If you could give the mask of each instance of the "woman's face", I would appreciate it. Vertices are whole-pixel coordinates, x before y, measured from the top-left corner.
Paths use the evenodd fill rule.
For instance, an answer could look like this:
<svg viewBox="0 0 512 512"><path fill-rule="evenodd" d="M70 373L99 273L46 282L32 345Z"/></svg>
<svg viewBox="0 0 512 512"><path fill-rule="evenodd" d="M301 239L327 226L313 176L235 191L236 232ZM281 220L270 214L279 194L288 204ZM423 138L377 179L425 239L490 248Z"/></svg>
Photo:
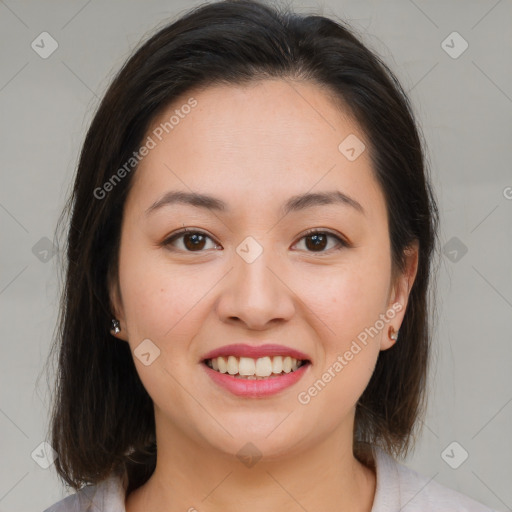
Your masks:
<svg viewBox="0 0 512 512"><path fill-rule="evenodd" d="M170 436L234 455L250 441L264 457L292 454L310 448L330 435L338 435L351 444L355 405L370 380L380 350L386 350L394 343L388 336L390 327L399 329L416 269L415 257L411 259L411 273L392 284L390 248L385 200L372 174L367 141L357 124L342 114L316 84L267 80L243 87L217 86L183 96L155 120L144 141L148 149L140 161L124 211L119 259L119 295L112 285L111 295L122 330L117 336L129 342L138 373L155 406L157 436ZM310 362L300 369L299 380L276 376L260 380L241 379L209 369L203 360L209 352L232 343L260 347L267 344L283 345L272 354L286 356L289 348L302 352ZM171 191L212 196L216 202L170 202L153 206ZM262 391L272 378L289 384L270 394ZM292 201L305 194L327 194L331 201L314 198ZM269 359L254 364L265 372ZM186 227L191 233L168 238ZM234 390L222 384L236 379ZM242 363L250 369L255 356ZM306 233L314 227L319 236ZM278 358L269 361L279 366Z"/></svg>

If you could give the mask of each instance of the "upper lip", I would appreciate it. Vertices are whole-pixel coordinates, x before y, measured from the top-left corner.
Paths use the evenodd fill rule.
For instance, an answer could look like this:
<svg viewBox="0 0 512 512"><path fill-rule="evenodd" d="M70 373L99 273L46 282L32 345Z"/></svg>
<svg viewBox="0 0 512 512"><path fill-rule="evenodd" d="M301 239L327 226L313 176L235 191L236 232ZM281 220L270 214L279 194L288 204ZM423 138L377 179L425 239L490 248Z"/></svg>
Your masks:
<svg viewBox="0 0 512 512"><path fill-rule="evenodd" d="M256 346L244 344L231 344L220 347L209 352L202 357L202 361L222 356L226 357L231 355L237 357L261 358L267 356L275 356L279 355L284 356L289 356L299 360L311 360L308 355L296 349L277 344L267 344Z"/></svg>

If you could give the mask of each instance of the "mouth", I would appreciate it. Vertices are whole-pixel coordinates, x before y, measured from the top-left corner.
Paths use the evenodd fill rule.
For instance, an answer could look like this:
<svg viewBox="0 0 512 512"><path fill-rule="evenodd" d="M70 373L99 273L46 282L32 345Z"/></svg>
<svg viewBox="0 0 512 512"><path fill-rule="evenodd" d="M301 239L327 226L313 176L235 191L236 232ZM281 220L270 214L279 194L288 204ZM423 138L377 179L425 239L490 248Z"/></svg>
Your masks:
<svg viewBox="0 0 512 512"><path fill-rule="evenodd" d="M312 364L310 360L304 359L299 359L289 356L276 355L257 358L231 356L222 356L206 359L201 362L214 371L223 374L227 374L237 379L250 380L265 380L277 378L295 372L304 366Z"/></svg>
<svg viewBox="0 0 512 512"><path fill-rule="evenodd" d="M218 388L233 395L246 399L251 398L265 399L291 388L307 374L312 364L310 360L300 360L287 356L266 356L256 359L245 357L227 356L222 356L203 360L202 365L207 375Z"/></svg>

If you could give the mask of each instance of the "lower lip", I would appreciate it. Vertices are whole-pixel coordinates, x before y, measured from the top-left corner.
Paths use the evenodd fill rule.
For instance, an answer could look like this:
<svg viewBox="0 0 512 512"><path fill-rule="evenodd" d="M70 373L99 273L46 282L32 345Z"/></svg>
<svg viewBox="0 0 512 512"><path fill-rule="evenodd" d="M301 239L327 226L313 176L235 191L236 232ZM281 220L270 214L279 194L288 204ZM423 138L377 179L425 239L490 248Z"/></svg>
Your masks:
<svg viewBox="0 0 512 512"><path fill-rule="evenodd" d="M252 380L235 377L227 373L221 373L212 369L203 362L202 365L214 382L223 388L238 396L256 398L270 396L275 394L291 386L299 381L308 370L312 363L308 362L294 371L289 373L285 373L280 376L257 380L252 378Z"/></svg>

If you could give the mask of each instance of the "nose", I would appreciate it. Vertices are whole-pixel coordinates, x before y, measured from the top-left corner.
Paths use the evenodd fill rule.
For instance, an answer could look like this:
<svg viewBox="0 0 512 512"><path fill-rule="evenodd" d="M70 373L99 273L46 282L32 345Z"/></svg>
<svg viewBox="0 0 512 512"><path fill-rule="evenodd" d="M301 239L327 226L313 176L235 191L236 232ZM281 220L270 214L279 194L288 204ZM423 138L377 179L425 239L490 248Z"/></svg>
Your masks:
<svg viewBox="0 0 512 512"><path fill-rule="evenodd" d="M223 282L223 286L217 304L217 314L222 321L228 323L237 323L242 322L249 330L263 330L276 323L281 323L292 318L295 311L294 300L294 295L289 283L290 279L284 270L283 263L276 258L270 257L270 250L264 250L254 261L248 262L235 253L233 261L234 267Z"/></svg>

